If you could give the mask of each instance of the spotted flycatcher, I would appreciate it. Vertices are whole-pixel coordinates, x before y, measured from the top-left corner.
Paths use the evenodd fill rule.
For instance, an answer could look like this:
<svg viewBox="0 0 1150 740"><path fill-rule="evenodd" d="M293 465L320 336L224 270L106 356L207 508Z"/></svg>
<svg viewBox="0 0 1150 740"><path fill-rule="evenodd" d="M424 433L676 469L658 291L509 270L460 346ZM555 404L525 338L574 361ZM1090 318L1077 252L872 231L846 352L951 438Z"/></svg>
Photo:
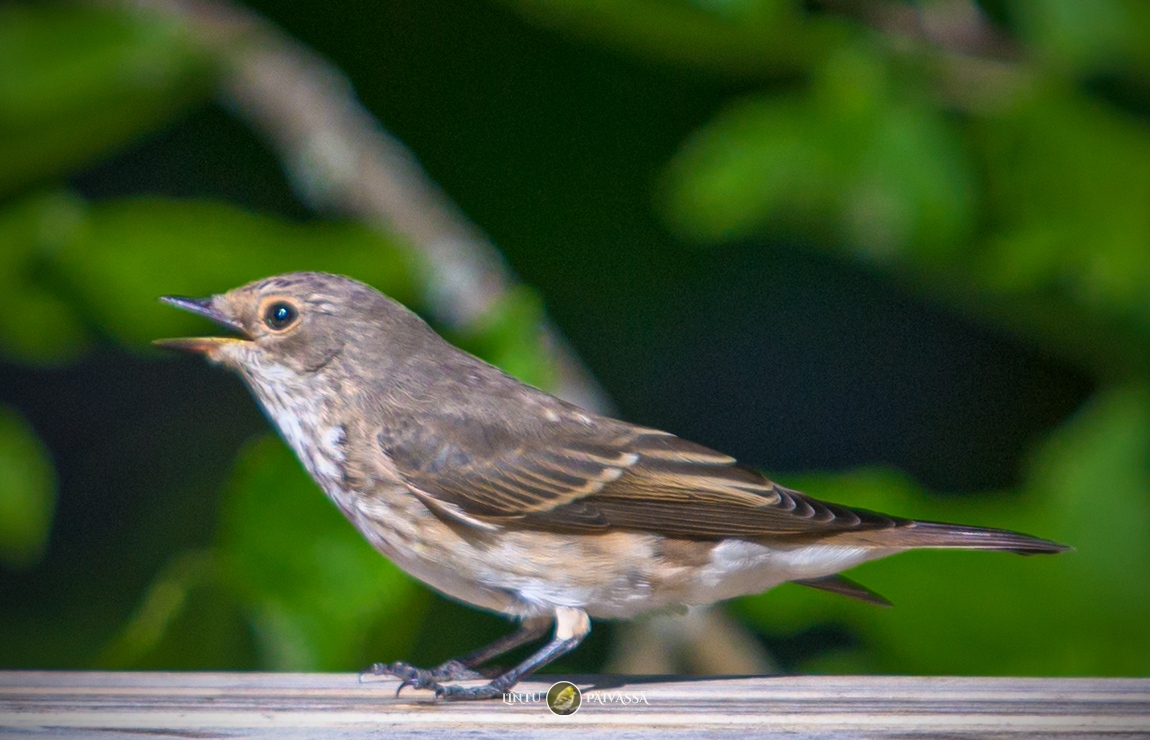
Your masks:
<svg viewBox="0 0 1150 740"><path fill-rule="evenodd" d="M837 574L860 563L915 548L957 548L1057 554L1066 546L1006 530L909 520L820 501L776 484L728 456L664 432L596 415L527 385L445 341L411 311L367 285L343 276L307 272L274 276L204 299L164 297L165 302L207 317L235 332L235 336L161 340L160 345L197 352L239 373L268 416L325 493L374 547L411 575L450 597L522 621L517 633L433 669L418 669L405 663L375 664L370 671L400 677L404 685L430 689L445 700L498 697L528 674L576 647L590 631L590 618L627 618L652 610L711 603L793 582L883 604L881 597ZM522 663L481 686L464 687L448 682L481 677L475 670L490 659L542 636L554 622L554 637Z"/></svg>

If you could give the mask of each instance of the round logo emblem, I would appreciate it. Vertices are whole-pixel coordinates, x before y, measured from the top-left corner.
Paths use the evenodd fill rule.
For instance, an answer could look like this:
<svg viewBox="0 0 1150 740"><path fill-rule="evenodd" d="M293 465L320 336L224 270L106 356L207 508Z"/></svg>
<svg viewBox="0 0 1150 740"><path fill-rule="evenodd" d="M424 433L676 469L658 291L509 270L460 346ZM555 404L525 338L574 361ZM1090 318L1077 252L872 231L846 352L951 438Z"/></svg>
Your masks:
<svg viewBox="0 0 1150 740"><path fill-rule="evenodd" d="M576 685L566 681L561 681L552 685L547 693L546 700L549 708L555 715L571 715L579 710L581 703L581 691Z"/></svg>

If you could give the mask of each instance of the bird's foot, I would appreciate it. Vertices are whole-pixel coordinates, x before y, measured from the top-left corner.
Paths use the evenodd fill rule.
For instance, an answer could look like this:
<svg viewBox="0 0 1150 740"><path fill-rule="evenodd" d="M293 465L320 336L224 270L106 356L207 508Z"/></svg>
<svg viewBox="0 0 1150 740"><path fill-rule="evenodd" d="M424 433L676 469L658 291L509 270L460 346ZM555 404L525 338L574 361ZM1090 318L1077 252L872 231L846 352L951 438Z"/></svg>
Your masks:
<svg viewBox="0 0 1150 740"><path fill-rule="evenodd" d="M482 674L470 668L457 660L449 660L434 668L424 669L415 667L405 662L381 663L374 663L360 673L360 680L368 676L393 676L402 680L401 688L406 685L424 688L421 684L428 684L425 688L434 688L430 685L443 681L451 681L484 678Z"/></svg>
<svg viewBox="0 0 1150 740"><path fill-rule="evenodd" d="M497 679L488 684L474 687L464 687L440 682L483 678L484 676L456 660L450 660L432 669L422 669L403 662L385 663L376 663L363 670L360 675L361 682L365 676L391 676L402 679L396 694L397 698L405 687L434 691L437 700L451 701L488 699L502 696L505 690Z"/></svg>
<svg viewBox="0 0 1150 740"><path fill-rule="evenodd" d="M434 691L436 700L453 701L490 699L502 696L504 689L497 687L495 682L477 687L464 687L453 684L442 684L433 678L432 671L413 669L411 673L403 679L396 691L397 699L403 688L408 687Z"/></svg>

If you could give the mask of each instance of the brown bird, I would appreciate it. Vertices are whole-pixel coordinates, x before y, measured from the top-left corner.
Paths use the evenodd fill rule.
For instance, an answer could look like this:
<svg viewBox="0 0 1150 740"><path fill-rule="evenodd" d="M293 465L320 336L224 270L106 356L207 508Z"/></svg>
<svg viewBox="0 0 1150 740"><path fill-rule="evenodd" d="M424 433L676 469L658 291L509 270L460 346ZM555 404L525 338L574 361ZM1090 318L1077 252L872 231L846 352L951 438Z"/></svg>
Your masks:
<svg viewBox="0 0 1150 740"><path fill-rule="evenodd" d="M794 582L885 605L883 598L837 574L860 563L915 548L1004 550L1024 554L1062 552L1064 545L1005 530L909 520L820 501L777 484L726 455L662 431L596 415L525 384L445 341L414 313L369 286L343 276L305 271L268 278L204 299L164 297L165 302L202 315L235 332L237 336L160 340L160 345L200 353L240 374L266 413L321 488L372 545L408 573L451 598L522 621L518 632L433 669L418 669L405 663L375 664L368 671L401 677L403 686L431 689L444 700L498 697L526 675L576 647L590 631L590 618L628 618L651 610L708 604ZM481 677L475 669L494 657L542 636L554 621L554 638L523 662L482 686L465 688L447 682Z"/></svg>

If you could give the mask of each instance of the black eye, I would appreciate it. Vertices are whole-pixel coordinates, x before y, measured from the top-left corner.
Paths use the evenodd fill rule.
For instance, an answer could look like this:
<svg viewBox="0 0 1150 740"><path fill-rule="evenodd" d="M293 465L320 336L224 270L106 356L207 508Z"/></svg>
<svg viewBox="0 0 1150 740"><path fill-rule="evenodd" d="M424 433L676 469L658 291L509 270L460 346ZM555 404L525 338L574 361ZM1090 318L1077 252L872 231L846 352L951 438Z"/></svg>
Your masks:
<svg viewBox="0 0 1150 740"><path fill-rule="evenodd" d="M277 302L272 304L266 309L264 318L267 325L274 330L281 330L291 325L296 320L298 313L296 309L291 305L285 302Z"/></svg>

